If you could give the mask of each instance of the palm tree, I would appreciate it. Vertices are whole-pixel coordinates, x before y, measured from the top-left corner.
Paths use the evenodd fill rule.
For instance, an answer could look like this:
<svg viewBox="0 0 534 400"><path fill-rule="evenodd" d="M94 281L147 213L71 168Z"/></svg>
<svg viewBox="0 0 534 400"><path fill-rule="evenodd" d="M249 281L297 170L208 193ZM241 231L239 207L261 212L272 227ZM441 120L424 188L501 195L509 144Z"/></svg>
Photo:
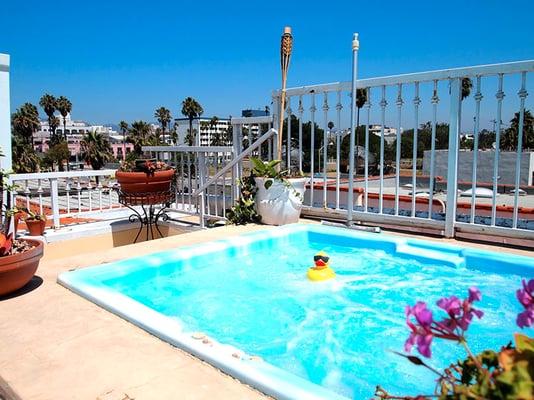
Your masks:
<svg viewBox="0 0 534 400"><path fill-rule="evenodd" d="M519 121L520 113L516 112L510 122L510 127L506 130L501 138L501 147L508 150L513 151L517 150L519 127ZM523 119L522 146L522 150L528 149L534 147L534 117L530 111L525 109Z"/></svg>
<svg viewBox="0 0 534 400"><path fill-rule="evenodd" d="M63 130L64 138L67 139L66 132L66 118L68 115L72 110L72 104L69 99L63 96L61 96L57 99L56 103L56 107L60 114L61 114L63 121Z"/></svg>
<svg viewBox="0 0 534 400"><path fill-rule="evenodd" d="M53 130L52 125L53 127L52 120L57 107L57 101L55 97L51 95L46 93L40 99L39 104L43 109L48 118L49 125L50 131L50 138L51 142L56 142L55 131L58 125L57 124Z"/></svg>
<svg viewBox="0 0 534 400"><path fill-rule="evenodd" d="M470 95L472 87L473 86L472 81L470 78L466 77L467 78L462 78L461 85L461 99L462 101L467 97Z"/></svg>
<svg viewBox="0 0 534 400"><path fill-rule="evenodd" d="M360 111L367 101L367 89L363 88L359 88L361 89L357 89L356 94L357 121L356 126L356 160L358 160L359 156L359 127ZM358 167L357 163L356 162L356 171Z"/></svg>
<svg viewBox="0 0 534 400"><path fill-rule="evenodd" d="M129 128L129 126L127 122L123 120L119 122L119 128L122 134L123 138L122 144L123 150L123 159L125 159L126 155L126 145L125 147L126 139L126 133L128 132Z"/></svg>
<svg viewBox="0 0 534 400"><path fill-rule="evenodd" d="M192 127L194 119L200 117L204 111L201 105L192 97L188 97L182 101L182 108L181 113L189 119L189 134L191 135L195 134ZM198 139L197 141L198 145L199 143Z"/></svg>
<svg viewBox="0 0 534 400"><path fill-rule="evenodd" d="M56 101L56 105L57 109L62 117L63 121L63 136L65 140L67 140L66 127L66 118L68 114L72 111L72 104L69 99L63 96L60 96ZM69 160L67 160L67 171L71 170L70 169L69 164Z"/></svg>
<svg viewBox="0 0 534 400"><path fill-rule="evenodd" d="M24 103L12 116L13 133L22 137L26 145L30 145L33 150L33 134L40 129L40 121L38 111L36 106L30 103Z"/></svg>
<svg viewBox="0 0 534 400"><path fill-rule="evenodd" d="M100 170L105 164L107 162L113 160L112 150L109 142L103 134L94 131L90 131L85 134L81 142L80 141L82 157L87 164L91 165L93 170Z"/></svg>
<svg viewBox="0 0 534 400"><path fill-rule="evenodd" d="M129 131L130 135L128 138L128 141L133 144L135 153L140 156L142 152L142 146L153 144L155 141L151 131L151 127L147 122L139 120L131 123L131 126Z"/></svg>
<svg viewBox="0 0 534 400"><path fill-rule="evenodd" d="M171 115L170 110L164 107L159 107L161 108L156 109L154 116L157 119L161 126L162 140L164 144L165 142L165 136L166 130L170 123L172 119Z"/></svg>

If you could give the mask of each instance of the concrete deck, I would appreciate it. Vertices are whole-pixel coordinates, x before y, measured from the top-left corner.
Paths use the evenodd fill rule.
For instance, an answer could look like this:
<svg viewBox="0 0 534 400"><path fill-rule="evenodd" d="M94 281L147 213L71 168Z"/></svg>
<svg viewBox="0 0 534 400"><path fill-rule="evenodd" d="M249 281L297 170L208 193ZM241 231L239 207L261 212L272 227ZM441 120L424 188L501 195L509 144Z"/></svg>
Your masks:
<svg viewBox="0 0 534 400"><path fill-rule="evenodd" d="M20 296L0 300L0 374L3 379L3 391L8 392L7 385L21 398L27 400L95 399L106 400L143 399L265 399L266 397L205 363L170 345L69 291L56 283L57 273L70 269L97 264L215 239L227 235L266 228L255 226L229 227L194 232L153 241L114 248L107 251L55 259L59 254L55 251L43 260L33 282L36 288ZM62 245L66 249L68 241L51 245Z"/></svg>
<svg viewBox="0 0 534 400"><path fill-rule="evenodd" d="M99 241L99 245L94 237L48 244L45 257L33 281L33 287L24 294L0 300L0 398L16 398L10 389L23 399L34 400L89 399L112 400L143 399L265 399L265 396L182 351L177 349L62 287L56 283L57 274L66 270L103 263L186 245L213 240L230 235L270 228L265 226L249 225L237 227L230 226L181 234L187 231L177 232L173 236L150 242L105 249L106 245L113 246L113 241ZM472 246L533 256L532 252L474 244ZM90 252L92 240L97 251ZM455 240L429 239L450 242ZM461 241L461 246L471 246Z"/></svg>

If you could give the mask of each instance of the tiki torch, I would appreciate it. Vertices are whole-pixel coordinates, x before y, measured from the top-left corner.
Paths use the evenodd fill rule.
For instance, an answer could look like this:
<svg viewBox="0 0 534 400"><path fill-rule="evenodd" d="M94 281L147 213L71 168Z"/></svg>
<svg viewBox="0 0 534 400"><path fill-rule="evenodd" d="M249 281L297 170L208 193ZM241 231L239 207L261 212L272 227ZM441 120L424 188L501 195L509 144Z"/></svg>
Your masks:
<svg viewBox="0 0 534 400"><path fill-rule="evenodd" d="M280 114L278 138L277 157L278 160L282 160L282 136L285 106L287 74L290 62L293 43L293 38L291 32L291 27L285 27L284 32L281 38L281 47L280 51L281 59L282 85L280 104ZM290 168L290 165L285 167Z"/></svg>

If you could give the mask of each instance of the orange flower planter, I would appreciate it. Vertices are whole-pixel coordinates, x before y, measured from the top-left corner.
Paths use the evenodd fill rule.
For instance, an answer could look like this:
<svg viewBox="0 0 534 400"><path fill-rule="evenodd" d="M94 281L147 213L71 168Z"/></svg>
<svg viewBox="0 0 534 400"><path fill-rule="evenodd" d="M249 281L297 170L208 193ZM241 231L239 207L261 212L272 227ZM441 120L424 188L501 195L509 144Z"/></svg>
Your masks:
<svg viewBox="0 0 534 400"><path fill-rule="evenodd" d="M26 285L33 277L37 269L43 253L44 243L38 240L23 239L36 247L22 253L0 257L0 296L8 294Z"/></svg>
<svg viewBox="0 0 534 400"><path fill-rule="evenodd" d="M163 203L169 201L170 197L170 191L175 172L174 168L169 170L157 171L150 175L144 172L129 172L117 171L115 177L120 185L120 189L127 198L129 204L136 205L145 204L147 205Z"/></svg>

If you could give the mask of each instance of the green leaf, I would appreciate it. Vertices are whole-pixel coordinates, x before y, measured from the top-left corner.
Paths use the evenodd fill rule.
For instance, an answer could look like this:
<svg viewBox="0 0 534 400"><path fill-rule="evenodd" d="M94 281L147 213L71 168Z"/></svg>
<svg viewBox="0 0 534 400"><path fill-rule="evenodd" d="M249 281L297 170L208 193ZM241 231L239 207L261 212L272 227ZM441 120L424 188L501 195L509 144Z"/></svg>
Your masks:
<svg viewBox="0 0 534 400"><path fill-rule="evenodd" d="M529 350L534 352L534 339L522 334L516 332L515 337L515 341L517 350L520 352Z"/></svg>

